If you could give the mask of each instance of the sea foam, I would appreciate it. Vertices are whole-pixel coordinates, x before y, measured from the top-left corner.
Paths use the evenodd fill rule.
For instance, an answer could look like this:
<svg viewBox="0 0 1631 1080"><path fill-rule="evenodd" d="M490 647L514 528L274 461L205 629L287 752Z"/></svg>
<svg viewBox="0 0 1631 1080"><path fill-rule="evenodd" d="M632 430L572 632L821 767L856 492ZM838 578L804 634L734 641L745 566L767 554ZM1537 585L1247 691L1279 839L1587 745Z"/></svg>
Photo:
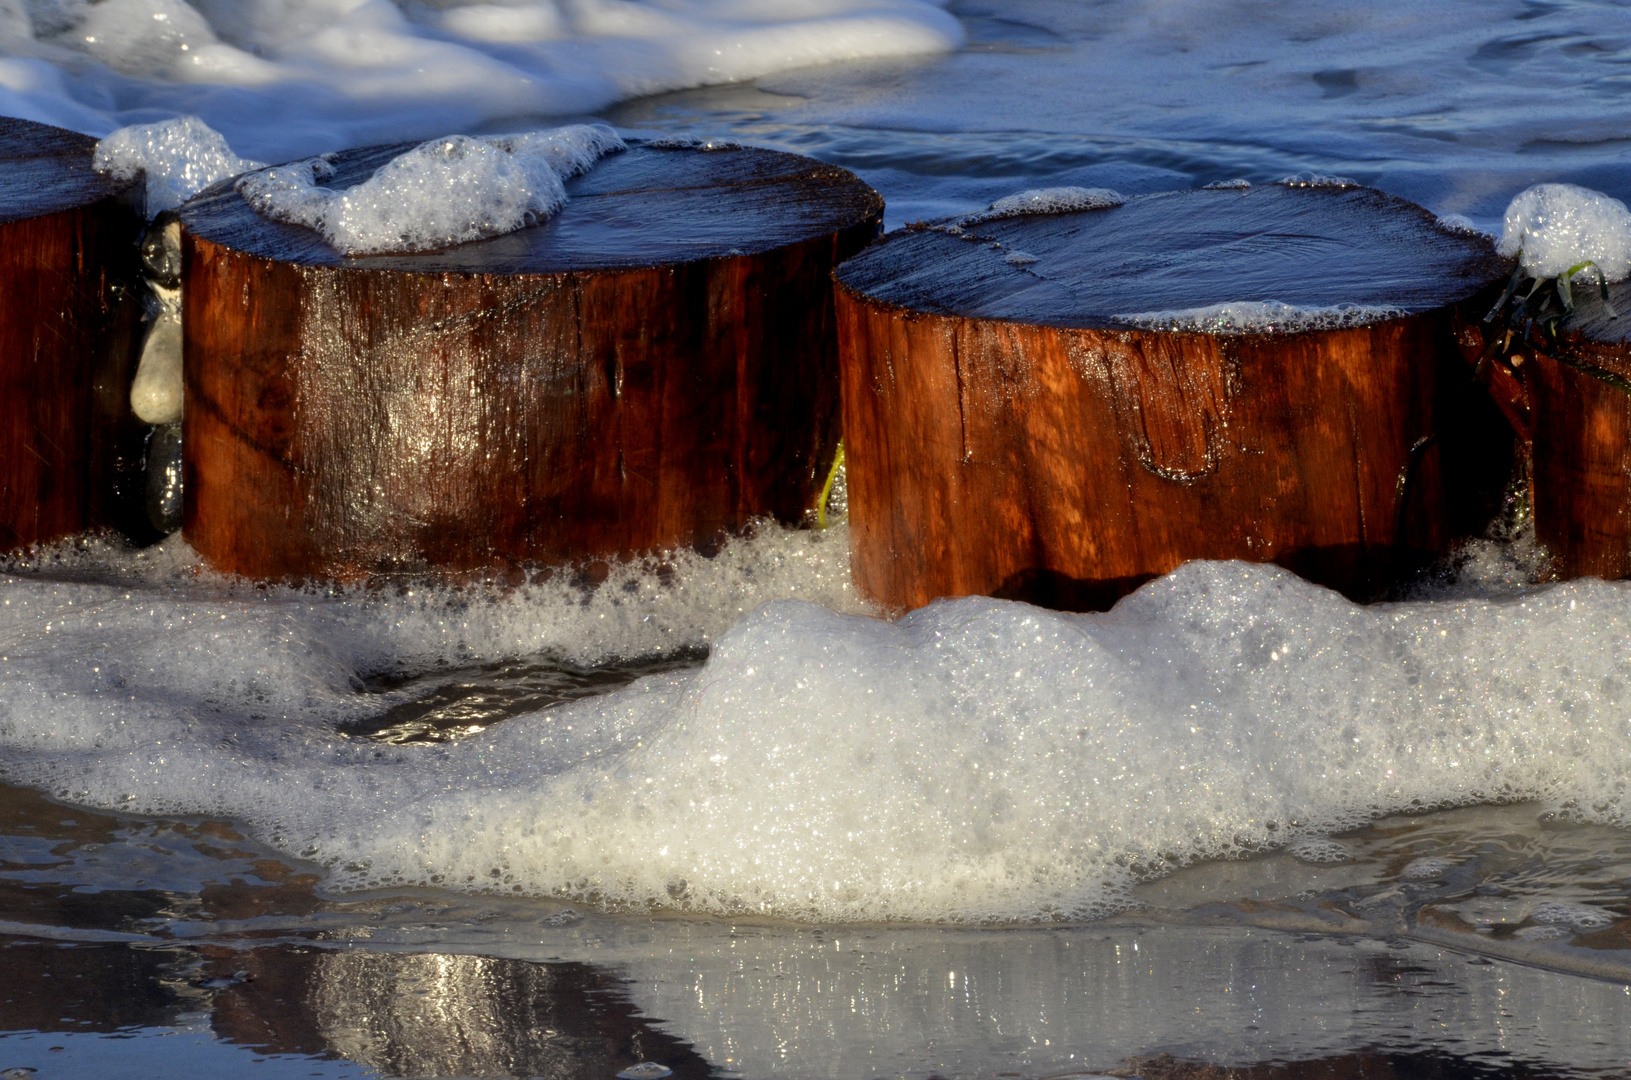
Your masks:
<svg viewBox="0 0 1631 1080"><path fill-rule="evenodd" d="M422 143L380 166L368 180L343 190L318 186L333 175L332 167L320 157L250 173L237 181L237 190L252 208L270 218L315 229L338 252L353 255L432 250L511 232L554 215L568 201L563 182L587 171L604 155L626 148L621 138L605 125L574 125L561 128L486 138L452 135Z"/></svg>
<svg viewBox="0 0 1631 1080"><path fill-rule="evenodd" d="M1354 826L1379 814L1480 801L1534 799L1581 818L1622 821L1631 769L1631 589L1580 581L1508 598L1361 607L1272 566L1195 562L1131 595L1107 615L1069 615L987 598L942 601L893 623L792 599L733 613L804 581L814 551L841 566L842 539L776 531L718 557L737 560L730 572L698 557L664 576L629 572L586 598L565 583L507 592L321 596L188 583L184 565L147 576L26 574L0 584L0 775L80 803L148 814L198 814L239 820L270 844L325 867L332 888L417 885L562 897L577 903L817 920L1027 921L1096 916L1126 906L1134 881L1190 861L1241 855ZM713 648L701 670L651 676L621 691L508 720L460 742L392 747L335 732L397 704L404 691L365 692L359 678L391 665L419 673L542 648L586 658L641 654L702 638ZM803 596L857 606L825 570ZM668 607L666 589L698 597L690 616Z"/></svg>
<svg viewBox="0 0 1631 1080"><path fill-rule="evenodd" d="M1524 270L1532 277L1545 278L1557 276L1586 261L1594 262L1608 281L1617 281L1631 275L1631 213L1623 202L1603 194L1571 184L1550 183L1533 186L1516 196L1506 210L1498 250L1501 255L1519 258ZM1596 272L1589 267L1576 271L1574 280L1596 281Z"/></svg>
<svg viewBox="0 0 1631 1080"><path fill-rule="evenodd" d="M794 5L715 0L657 3L612 0L398 3L381 0L302 2L269 0L31 0L0 9L0 112L102 134L128 123L181 114L199 116L242 152L276 163L355 146L426 139L441 132L479 130L529 117L589 115L628 98L688 87L732 82L833 61L944 52L960 46L965 31L938 0L804 0Z"/></svg>
<svg viewBox="0 0 1631 1080"><path fill-rule="evenodd" d="M151 216L176 207L212 183L261 167L262 163L238 157L231 149L222 135L195 117L188 116L156 123L123 127L100 140L93 154L93 168L124 181L144 176L147 215Z"/></svg>

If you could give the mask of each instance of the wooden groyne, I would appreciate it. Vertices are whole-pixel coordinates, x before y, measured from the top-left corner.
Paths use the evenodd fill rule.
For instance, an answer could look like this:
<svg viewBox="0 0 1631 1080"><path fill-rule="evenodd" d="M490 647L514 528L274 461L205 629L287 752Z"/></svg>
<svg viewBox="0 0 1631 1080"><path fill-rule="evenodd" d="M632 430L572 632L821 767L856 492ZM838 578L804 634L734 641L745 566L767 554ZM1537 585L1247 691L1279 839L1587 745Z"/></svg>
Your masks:
<svg viewBox="0 0 1631 1080"><path fill-rule="evenodd" d="M392 574L465 573L648 551L704 541L763 515L796 522L814 505L839 439L839 387L831 270L877 235L883 202L851 173L793 155L757 149L635 146L569 183L566 208L541 226L432 253L347 258L334 253L315 232L261 218L225 183L184 206L185 536L217 568L256 577L352 579ZM341 153L331 187L357 183L404 146Z"/></svg>
<svg viewBox="0 0 1631 1080"><path fill-rule="evenodd" d="M853 569L862 593L897 611L947 596L990 593L1071 609L1102 609L1145 581L1194 558L1272 561L1361 600L1378 597L1486 522L1509 475L1512 438L1457 356L1450 322L1457 307L1488 293L1511 270L1485 238L1448 231L1415 205L1364 188L1271 185L1148 195L1113 208L986 218L895 232L837 271ZM1229 329L1228 302L1273 300L1294 306L1274 328Z"/></svg>
<svg viewBox="0 0 1631 1080"><path fill-rule="evenodd" d="M94 138L23 120L0 117L0 552L101 527L142 528L142 442L147 429L129 412L128 395L139 343L141 311L136 247L143 221L128 196L130 187L91 170Z"/></svg>
<svg viewBox="0 0 1631 1080"><path fill-rule="evenodd" d="M1609 300L1605 305L1595 285L1579 284L1571 292L1577 307L1549 333L1545 319L1467 318L1458 326L1458 339L1467 362L1501 407L1518 438L1524 458L1536 538L1551 555L1550 573L1559 578L1590 576L1611 579L1631 577L1631 314L1631 281L1608 285Z"/></svg>

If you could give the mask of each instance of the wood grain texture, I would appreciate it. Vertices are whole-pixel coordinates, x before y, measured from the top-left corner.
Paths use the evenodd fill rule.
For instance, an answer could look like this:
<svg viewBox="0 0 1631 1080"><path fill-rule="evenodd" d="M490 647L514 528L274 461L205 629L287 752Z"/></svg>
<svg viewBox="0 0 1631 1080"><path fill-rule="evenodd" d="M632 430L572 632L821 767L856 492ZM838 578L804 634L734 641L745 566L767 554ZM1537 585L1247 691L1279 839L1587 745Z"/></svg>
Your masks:
<svg viewBox="0 0 1631 1080"><path fill-rule="evenodd" d="M1486 521L1510 470L1511 438L1490 400L1457 358L1450 324L1453 308L1508 270L1485 245L1434 229L1425 211L1370 193L1277 190L1244 217L1239 193L1177 193L1113 210L1019 220L993 242L1040 256L1019 279L986 237L975 243L938 233L895 234L839 270L839 313L853 568L860 591L893 610L914 608L942 596L991 594L1077 610L1101 609L1148 580L1195 558L1272 561L1361 600L1380 596ZM1379 220L1358 233L1361 249L1391 234L1403 253L1427 243L1426 264L1450 268L1426 285L1395 265L1387 272L1413 284L1397 293L1354 291L1364 302L1402 307L1412 314L1366 326L1310 332L1221 335L1137 330L1114 326L1113 314L1258 298L1330 305L1343 291L1316 278L1378 261L1376 253L1351 262L1331 257L1346 224L1323 223L1317 264L1296 261L1323 216L1306 209L1321 204ZM1141 228L1167 231L1138 241L1148 249L1179 249L1209 293L1144 295L1141 264L1097 245L1093 224L1121 232L1114 215L1140 207ZM1042 252L1062 228L1073 240L1057 249L1077 284L1065 288ZM948 291L930 303L944 251L955 254ZM1232 294L1218 263L1236 267L1253 292ZM1095 259L1119 286L1085 284ZM972 318L940 310L966 303L982 313ZM1231 208L1221 226L1213 207Z"/></svg>
<svg viewBox="0 0 1631 1080"><path fill-rule="evenodd" d="M426 255L342 260L299 230L260 220L225 187L185 209L185 535L218 568L255 577L353 579L409 574L464 574L658 550L713 538L763 515L796 522L812 504L837 446L839 398L831 268L875 236L882 200L848 173L789 155L755 151L636 150L609 159L578 186L558 218L522 233ZM711 242L698 232L707 221L733 223ZM638 237L649 226L643 262Z"/></svg>
<svg viewBox="0 0 1631 1080"><path fill-rule="evenodd" d="M0 118L0 552L99 527L125 527L140 511L141 426L129 412L128 392L138 348L140 311L136 246L142 223L122 197L126 187L90 170L95 139L21 120Z"/></svg>
<svg viewBox="0 0 1631 1080"><path fill-rule="evenodd" d="M1569 363L1573 360L1631 380L1631 315L1611 316L1594 290L1576 289L1577 312L1564 323L1559 343L1548 351L1519 346L1515 353L1524 360L1515 368L1486 353L1487 336L1495 332L1483 323L1469 322L1460 331L1461 352L1498 399L1509 403L1505 410L1528 460L1529 493L1537 538L1552 556L1551 575L1562 579L1586 576L1614 579L1631 577L1631 394ZM1631 310L1631 281L1610 286L1610 301L1616 312Z"/></svg>

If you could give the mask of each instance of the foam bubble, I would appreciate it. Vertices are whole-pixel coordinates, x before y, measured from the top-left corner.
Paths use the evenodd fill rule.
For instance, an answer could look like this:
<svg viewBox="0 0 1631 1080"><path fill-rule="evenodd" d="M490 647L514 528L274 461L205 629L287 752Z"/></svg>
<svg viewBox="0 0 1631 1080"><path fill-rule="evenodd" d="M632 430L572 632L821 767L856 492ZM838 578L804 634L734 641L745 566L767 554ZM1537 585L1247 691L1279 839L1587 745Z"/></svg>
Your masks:
<svg viewBox="0 0 1631 1080"><path fill-rule="evenodd" d="M123 181L145 176L146 206L149 216L174 208L209 185L263 165L234 155L223 137L196 117L189 116L157 123L127 126L111 133L96 145L92 167Z"/></svg>
<svg viewBox="0 0 1631 1080"><path fill-rule="evenodd" d="M1245 179L1233 179L1209 183L1203 186L1203 190L1246 190L1252 186L1251 182Z"/></svg>
<svg viewBox="0 0 1631 1080"><path fill-rule="evenodd" d="M1631 274L1631 213L1622 201L1576 185L1550 183L1533 186L1516 196L1506 210L1498 250L1501 255L1518 257L1525 272L1536 278L1555 277L1586 261L1593 261L1609 281L1619 281ZM1575 272L1574 281L1596 280L1596 272L1588 267Z"/></svg>
<svg viewBox="0 0 1631 1080"><path fill-rule="evenodd" d="M1280 332L1289 333L1357 327L1404 317L1409 313L1394 307L1347 304L1325 307L1297 307L1277 300L1230 302L1189 309L1114 315L1112 321L1145 330L1223 334Z"/></svg>
<svg viewBox="0 0 1631 1080"><path fill-rule="evenodd" d="M423 143L380 166L368 180L342 190L318 186L333 175L327 160L315 158L248 174L239 180L236 188L251 207L270 218L314 229L336 250L349 255L432 250L511 232L553 215L566 203L564 181L589 170L603 155L625 149L622 139L605 125L574 125L558 129L487 138L453 135Z"/></svg>

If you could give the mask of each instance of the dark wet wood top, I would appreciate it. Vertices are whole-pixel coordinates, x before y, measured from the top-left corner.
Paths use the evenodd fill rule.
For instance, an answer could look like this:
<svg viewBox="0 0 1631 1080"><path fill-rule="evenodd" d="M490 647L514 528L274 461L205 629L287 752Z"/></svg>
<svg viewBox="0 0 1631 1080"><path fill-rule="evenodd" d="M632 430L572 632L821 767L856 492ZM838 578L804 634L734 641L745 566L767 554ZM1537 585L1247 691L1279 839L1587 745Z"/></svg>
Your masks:
<svg viewBox="0 0 1631 1080"><path fill-rule="evenodd" d="M1409 202L1366 188L1303 188L1273 184L1240 189L1179 191L1136 197L1115 208L999 219L965 225L963 238L935 228L898 229L838 270L839 282L871 300L916 311L1060 327L1114 328L1116 315L1190 309L1232 302L1278 301L1300 307L1387 306L1417 313L1460 301L1511 272L1511 264L1497 256L1490 238L1446 231L1431 213ZM1007 261L1015 253L1037 260L1022 266Z"/></svg>
<svg viewBox="0 0 1631 1080"><path fill-rule="evenodd" d="M68 130L16 118L0 117L0 224L43 216L93 203L129 188L131 182L117 182L92 170L91 160L98 139Z"/></svg>
<svg viewBox="0 0 1631 1080"><path fill-rule="evenodd" d="M632 145L629 150L604 157L588 174L567 182L568 203L556 216L537 226L435 252L352 257L337 254L314 230L268 220L250 209L228 181L216 185L188 203L181 213L186 228L195 235L237 251L303 265L420 272L545 273L678 264L704 258L765 252L855 226L883 209L880 196L848 171L796 155L755 148L698 149ZM416 143L344 151L334 158L335 176L323 186L343 189L364 181L380 166Z"/></svg>
<svg viewBox="0 0 1631 1080"><path fill-rule="evenodd" d="M1631 280L1609 283L1609 300L1614 314L1602 303L1598 286L1595 281L1573 284L1572 293L1576 305L1574 314L1564 321L1562 329L1566 333L1577 333L1587 341L1604 344L1618 344L1631 342Z"/></svg>

